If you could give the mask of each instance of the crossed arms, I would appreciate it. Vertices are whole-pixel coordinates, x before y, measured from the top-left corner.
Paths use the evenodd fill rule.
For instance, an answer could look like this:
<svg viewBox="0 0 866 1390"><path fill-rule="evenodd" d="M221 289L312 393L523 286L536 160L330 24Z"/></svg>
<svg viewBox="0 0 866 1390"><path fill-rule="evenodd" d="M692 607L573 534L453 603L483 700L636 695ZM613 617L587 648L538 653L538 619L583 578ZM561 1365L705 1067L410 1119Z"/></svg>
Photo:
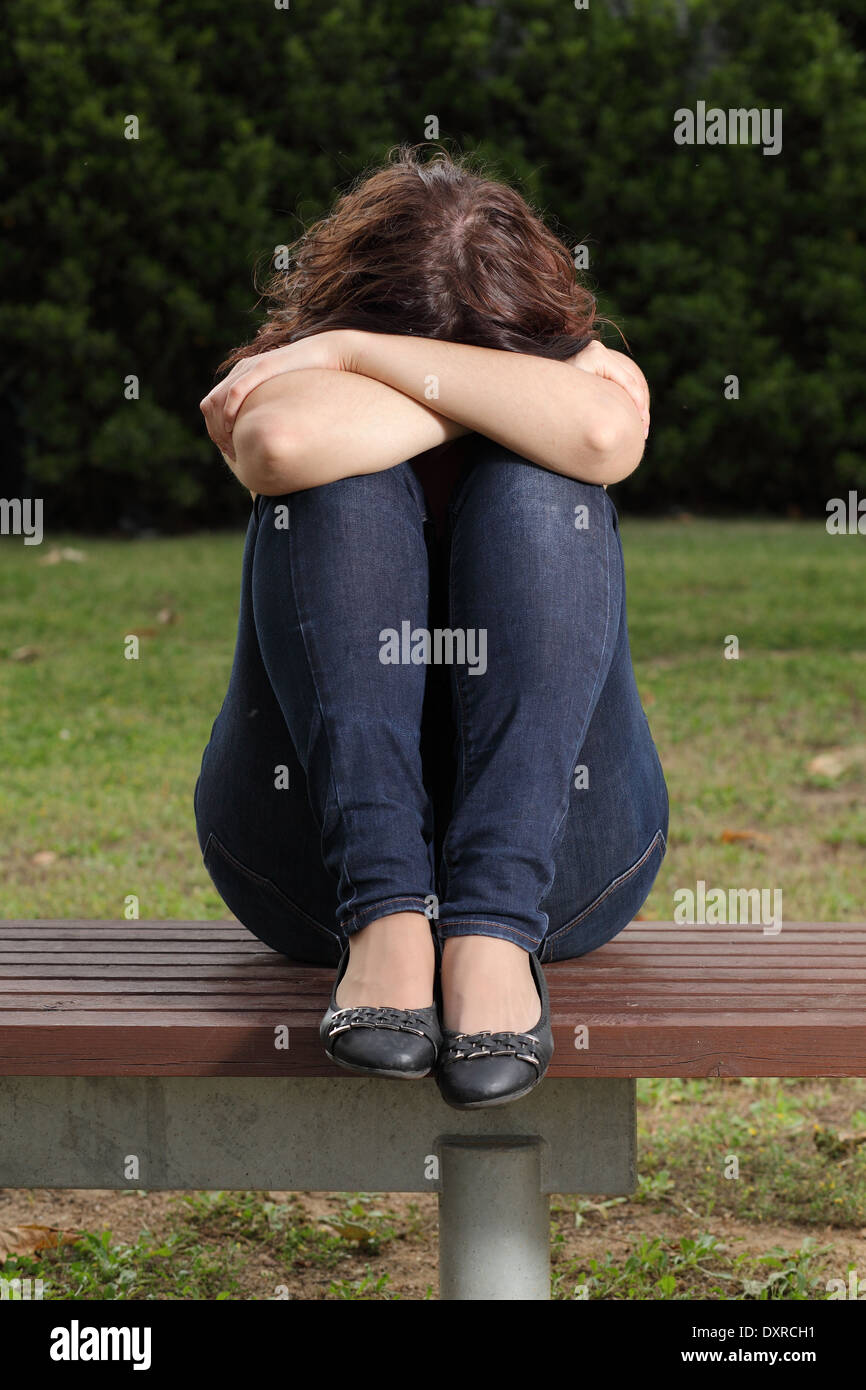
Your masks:
<svg viewBox="0 0 866 1390"><path fill-rule="evenodd" d="M649 426L649 392L644 376L630 358L593 342L568 362L438 340L347 330L330 330L240 362L201 403L209 433L239 480L254 493L281 495L355 475L383 470L469 432L481 433L540 466L591 483L606 485L627 477L640 463Z"/></svg>

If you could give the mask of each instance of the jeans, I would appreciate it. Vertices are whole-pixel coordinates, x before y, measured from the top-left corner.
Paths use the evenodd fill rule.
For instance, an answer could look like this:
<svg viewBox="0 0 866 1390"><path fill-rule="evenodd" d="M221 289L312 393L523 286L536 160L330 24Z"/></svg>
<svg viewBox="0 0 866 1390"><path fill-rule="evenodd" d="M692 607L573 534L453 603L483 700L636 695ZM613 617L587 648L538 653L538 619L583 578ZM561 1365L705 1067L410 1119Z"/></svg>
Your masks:
<svg viewBox="0 0 866 1390"><path fill-rule="evenodd" d="M663 772L635 684L627 632L623 560L616 509L604 489L547 471L480 435L473 440L439 534L412 462L254 503L244 550L237 642L229 687L202 759L194 796L197 832L206 868L226 906L257 938L296 961L335 965L349 936L382 915L411 909L432 916L440 939L476 933L507 939L548 962L580 956L609 940L631 921L647 897L666 850L668 798Z"/></svg>

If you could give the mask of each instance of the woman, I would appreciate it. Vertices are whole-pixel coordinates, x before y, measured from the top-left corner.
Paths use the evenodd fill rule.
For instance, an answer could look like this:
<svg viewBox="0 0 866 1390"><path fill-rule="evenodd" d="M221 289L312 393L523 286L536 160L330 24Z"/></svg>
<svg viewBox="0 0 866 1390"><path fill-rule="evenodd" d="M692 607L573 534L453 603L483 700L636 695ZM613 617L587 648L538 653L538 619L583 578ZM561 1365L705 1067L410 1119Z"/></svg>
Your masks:
<svg viewBox="0 0 866 1390"><path fill-rule="evenodd" d="M321 1035L329 1057L359 1072L414 1078L434 1070L443 1099L460 1108L506 1103L530 1091L547 1071L553 1048L542 963L576 957L606 943L634 917L650 890L666 848L668 793L630 665L618 517L605 489L639 465L649 424L647 384L634 362L598 343L594 298L577 282L570 254L515 191L438 150L430 160L402 146L385 166L360 182L293 246L289 267L271 280L272 310L254 341L227 359L232 371L201 403L211 436L254 500L245 549L237 646L228 692L205 751L195 796L198 833L208 871L227 906L259 939L296 960L339 967Z"/></svg>

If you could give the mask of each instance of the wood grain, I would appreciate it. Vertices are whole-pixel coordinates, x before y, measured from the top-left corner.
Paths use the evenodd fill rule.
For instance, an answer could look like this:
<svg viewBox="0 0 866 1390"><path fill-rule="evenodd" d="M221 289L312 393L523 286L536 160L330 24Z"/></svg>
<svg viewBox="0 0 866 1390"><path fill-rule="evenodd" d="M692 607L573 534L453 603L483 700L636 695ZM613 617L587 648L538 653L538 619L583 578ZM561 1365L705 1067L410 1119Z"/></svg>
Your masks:
<svg viewBox="0 0 866 1390"><path fill-rule="evenodd" d="M295 964L267 948L236 922L31 921L0 922L0 1075L276 1075L352 1077L326 1060L317 1027L329 999L334 970ZM866 924L789 923L775 936L763 936L760 926L683 926L635 921L613 941L586 957L545 967L557 1048L549 1075L560 1077L846 1076L866 1074ZM288 1027L290 1048L275 1048L275 1028ZM585 1028L588 1047L575 1047L576 1031Z"/></svg>

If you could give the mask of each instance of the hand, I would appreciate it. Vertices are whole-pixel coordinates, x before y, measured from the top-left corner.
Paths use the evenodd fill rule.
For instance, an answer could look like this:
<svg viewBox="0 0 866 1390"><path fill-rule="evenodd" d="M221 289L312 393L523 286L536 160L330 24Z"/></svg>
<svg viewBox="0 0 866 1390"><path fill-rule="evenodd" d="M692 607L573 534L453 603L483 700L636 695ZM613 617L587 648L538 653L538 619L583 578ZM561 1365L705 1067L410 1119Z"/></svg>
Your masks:
<svg viewBox="0 0 866 1390"><path fill-rule="evenodd" d="M600 376L617 384L626 391L636 408L644 425L644 438L648 435L650 422L648 385L643 374L634 362L624 354L607 348L597 341L593 341L568 361L581 369Z"/></svg>
<svg viewBox="0 0 866 1390"><path fill-rule="evenodd" d="M273 377L290 371L308 368L324 368L336 370L351 370L351 338L345 330L328 330L239 361L221 382L216 385L200 403L209 436L229 463L235 462L232 434L239 410L247 397L256 387Z"/></svg>

